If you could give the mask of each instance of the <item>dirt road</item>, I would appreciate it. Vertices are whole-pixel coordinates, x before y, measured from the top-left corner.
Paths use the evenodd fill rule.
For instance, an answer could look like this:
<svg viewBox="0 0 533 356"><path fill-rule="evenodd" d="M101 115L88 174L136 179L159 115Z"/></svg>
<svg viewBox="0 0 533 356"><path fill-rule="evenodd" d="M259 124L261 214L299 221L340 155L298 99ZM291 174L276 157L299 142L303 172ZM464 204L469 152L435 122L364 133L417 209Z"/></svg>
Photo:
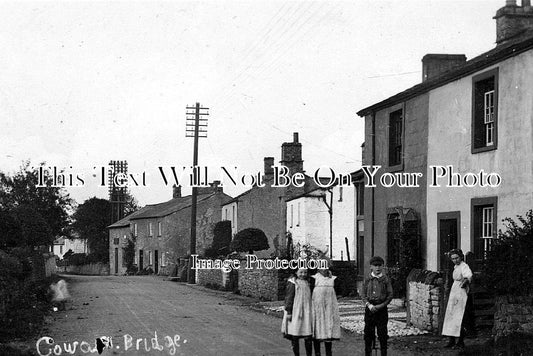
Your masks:
<svg viewBox="0 0 533 356"><path fill-rule="evenodd" d="M247 355L292 355L289 341L282 338L280 331L280 319L251 310L247 305L251 302L247 298L231 295L211 292L200 287L166 281L160 278L148 276L120 277L110 276L68 276L72 302L66 305L66 310L56 312L41 336L38 350L43 355L70 355L76 345L75 355L96 354L95 339L104 336L112 337L112 349L104 349L102 355L197 355L202 356ZM362 340L350 336L334 344L335 355L362 355ZM301 345L301 354L305 353ZM53 341L45 339L50 336Z"/></svg>

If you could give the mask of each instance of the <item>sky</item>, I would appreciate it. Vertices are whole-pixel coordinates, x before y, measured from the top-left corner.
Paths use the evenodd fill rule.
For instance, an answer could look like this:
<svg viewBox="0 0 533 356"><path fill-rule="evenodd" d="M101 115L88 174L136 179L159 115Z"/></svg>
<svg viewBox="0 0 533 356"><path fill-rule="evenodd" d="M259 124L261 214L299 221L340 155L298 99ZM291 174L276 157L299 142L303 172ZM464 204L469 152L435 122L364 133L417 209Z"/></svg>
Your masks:
<svg viewBox="0 0 533 356"><path fill-rule="evenodd" d="M298 132L303 151L304 169L311 175L321 166L331 167L338 173L353 172L361 167L361 145L364 140L364 120L356 115L358 111L421 82L421 58L428 53L466 54L469 59L494 47L496 32L493 17L497 9L505 5L505 0L481 1L418 0L376 1L138 1L0 2L0 115L0 171L13 174L28 159L35 168L42 162L84 179L83 185L76 178L67 192L79 203L93 196L107 199L107 187L100 186L100 168L112 160L128 160L129 172L139 179L144 171L146 186L130 185L130 189L141 205L162 202L172 198L172 188L161 179L158 167L188 167L192 165L193 139L185 137L186 107L199 103L208 109L208 137L199 141L199 165L208 167L211 180L219 178L220 167L236 167L239 174L255 174L263 169L263 158L271 156L279 163L282 143L292 141L293 132ZM223 191L234 197L248 188L227 183ZM183 187L183 194L189 193L191 188Z"/></svg>

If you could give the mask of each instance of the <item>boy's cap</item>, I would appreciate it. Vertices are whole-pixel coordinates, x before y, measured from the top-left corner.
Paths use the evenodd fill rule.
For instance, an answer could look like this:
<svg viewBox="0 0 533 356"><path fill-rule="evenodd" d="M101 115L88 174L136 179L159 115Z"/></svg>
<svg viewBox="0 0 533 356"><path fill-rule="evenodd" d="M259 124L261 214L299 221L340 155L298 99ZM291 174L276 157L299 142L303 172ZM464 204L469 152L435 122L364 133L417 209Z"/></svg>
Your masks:
<svg viewBox="0 0 533 356"><path fill-rule="evenodd" d="M384 265L384 259L379 256L375 256L371 258L369 264L372 265Z"/></svg>

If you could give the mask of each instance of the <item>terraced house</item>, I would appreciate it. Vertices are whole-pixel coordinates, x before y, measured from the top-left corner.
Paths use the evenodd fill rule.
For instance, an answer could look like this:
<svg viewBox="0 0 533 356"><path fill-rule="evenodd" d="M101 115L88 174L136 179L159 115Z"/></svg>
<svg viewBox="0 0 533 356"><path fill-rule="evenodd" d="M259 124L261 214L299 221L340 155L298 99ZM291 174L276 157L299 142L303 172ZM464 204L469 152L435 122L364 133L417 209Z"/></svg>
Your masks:
<svg viewBox="0 0 533 356"><path fill-rule="evenodd" d="M173 199L163 203L148 205L129 216L109 226L110 246L110 270L112 274L124 274L126 270L124 258L124 249L129 238L135 240L135 260L138 270L150 269L157 274L168 275L180 258L185 258L190 252L191 195L182 197L180 187L174 187ZM232 198L225 194L217 181L214 181L210 187L198 188L196 232L197 253L203 254L206 248L210 247L213 238L212 231L215 225L220 219L220 206Z"/></svg>
<svg viewBox="0 0 533 356"><path fill-rule="evenodd" d="M378 184L373 188L365 187L365 230L364 234L365 260L374 254L386 256L388 266L399 263L397 232L402 228L410 228L421 236L420 244L426 269L439 270L444 266L444 251L457 247L472 253L477 261L482 260L498 230L504 228L502 218L525 214L533 205L533 10L529 0L525 0L519 5L514 0L507 0L496 14L496 47L467 61L465 55L429 54L423 58L423 82L358 112L365 120L365 144L364 165L382 165L378 176L387 173L422 173L418 188L388 187ZM494 173L490 181L486 178L489 173Z"/></svg>

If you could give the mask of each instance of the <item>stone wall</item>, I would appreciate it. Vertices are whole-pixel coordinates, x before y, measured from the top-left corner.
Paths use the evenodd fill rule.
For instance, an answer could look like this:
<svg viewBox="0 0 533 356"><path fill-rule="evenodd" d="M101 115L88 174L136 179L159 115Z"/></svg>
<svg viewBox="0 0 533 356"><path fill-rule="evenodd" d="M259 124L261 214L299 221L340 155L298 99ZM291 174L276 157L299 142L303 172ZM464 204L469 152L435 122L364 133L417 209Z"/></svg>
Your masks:
<svg viewBox="0 0 533 356"><path fill-rule="evenodd" d="M521 334L528 334L533 335L533 296L515 296L509 295L507 296L500 296L496 298L495 304L496 310L494 318L494 325L493 334L498 338L516 333Z"/></svg>
<svg viewBox="0 0 533 356"><path fill-rule="evenodd" d="M284 299L287 279L291 274L292 271L280 269L248 269L242 268L238 270L238 287L240 294L264 300L272 301Z"/></svg>
<svg viewBox="0 0 533 356"><path fill-rule="evenodd" d="M423 270L418 270L414 269L409 275L407 281L407 298L408 302L407 323L420 329L434 332L438 330L439 326L439 319L441 302L443 297L443 280L439 273Z"/></svg>
<svg viewBox="0 0 533 356"><path fill-rule="evenodd" d="M58 273L68 273L84 275L109 275L109 265L101 263L94 263L90 264L82 265L77 266L71 265L62 266L57 268Z"/></svg>
<svg viewBox="0 0 533 356"><path fill-rule="evenodd" d="M203 269L196 271L196 280L197 284L216 289L220 289L229 291L234 289L235 281L238 277L238 271L225 272L220 269Z"/></svg>

